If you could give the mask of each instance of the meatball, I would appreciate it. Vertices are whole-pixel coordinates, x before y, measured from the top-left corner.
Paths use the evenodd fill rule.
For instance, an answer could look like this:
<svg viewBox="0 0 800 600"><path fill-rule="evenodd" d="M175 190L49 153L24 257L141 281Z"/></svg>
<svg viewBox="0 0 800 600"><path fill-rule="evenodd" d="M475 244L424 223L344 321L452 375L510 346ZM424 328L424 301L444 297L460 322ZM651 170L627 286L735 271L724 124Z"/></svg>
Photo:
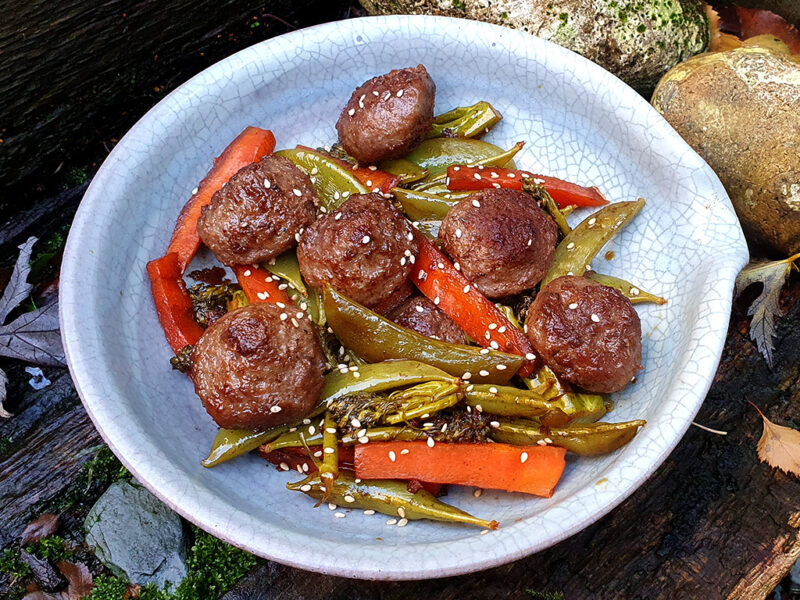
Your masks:
<svg viewBox="0 0 800 600"><path fill-rule="evenodd" d="M427 298L423 296L415 296L408 299L388 316L391 320L400 325L428 337L454 344L466 344L466 337L463 331L443 312Z"/></svg>
<svg viewBox="0 0 800 600"><path fill-rule="evenodd" d="M195 347L192 356L192 377L196 391L207 411L220 427L231 429L260 429L288 423L304 418L318 404L323 384L325 361L319 340L309 320L292 314L286 317L283 309L272 303L257 303L229 312L207 328Z"/></svg>
<svg viewBox="0 0 800 600"><path fill-rule="evenodd" d="M580 388L591 392L608 393L622 390L641 367L642 353L640 320L629 300L616 290L583 277L565 276L551 281L539 293L528 311L527 334L531 342L546 363L561 377Z"/></svg>
<svg viewBox="0 0 800 600"><path fill-rule="evenodd" d="M200 238L222 262L229 265L240 264L252 264L268 260L293 247L302 230L312 223L316 215L317 196L309 178L285 157L270 155L241 169L213 196L209 205L203 208L197 228Z"/></svg>
<svg viewBox="0 0 800 600"><path fill-rule="evenodd" d="M533 287L543 278L554 256L558 233L557 225L528 194L520 191L503 189L488 189L470 195L453 207L442 222L439 235L448 254L459 264L463 274L488 298L503 298Z"/></svg>
<svg viewBox="0 0 800 600"><path fill-rule="evenodd" d="M390 71L392 72L371 79L356 89L341 114L336 125L340 143L348 153L362 163L370 164L385 159L402 157L424 140L433 123L435 85L423 65Z"/></svg>
<svg viewBox="0 0 800 600"><path fill-rule="evenodd" d="M328 284L352 300L368 307L374 307L393 294L407 279L417 255L417 245L410 224L379 194L360 194L352 196L338 209L323 216L307 229L298 247L297 253L301 274L312 288Z"/></svg>

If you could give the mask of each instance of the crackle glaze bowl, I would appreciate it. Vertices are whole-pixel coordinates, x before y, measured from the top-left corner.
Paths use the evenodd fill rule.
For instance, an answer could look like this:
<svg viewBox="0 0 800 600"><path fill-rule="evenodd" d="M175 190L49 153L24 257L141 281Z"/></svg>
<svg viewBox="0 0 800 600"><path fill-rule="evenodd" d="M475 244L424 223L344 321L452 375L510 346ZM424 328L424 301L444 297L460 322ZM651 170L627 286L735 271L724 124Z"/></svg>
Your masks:
<svg viewBox="0 0 800 600"><path fill-rule="evenodd" d="M356 19L312 27L257 44L208 68L163 99L126 134L103 164L86 193L71 230L63 262L60 311L67 358L77 388L91 418L113 451L144 485L174 510L214 535L255 554L304 569L343 576L376 579L417 579L466 573L511 561L549 546L583 529L619 504L652 474L685 433L708 389L725 340L734 276L747 260L746 244L726 193L714 173L642 98L612 75L574 53L524 33L473 21L417 16L394 16ZM188 378L169 367L171 353L158 323L145 273L146 262L164 252L180 208L221 150L248 124L272 129L279 147L333 143L337 116L354 88L372 76L422 62L437 84L436 112L488 99L505 117L485 139L506 148L519 139L528 143L516 160L521 167L600 188L612 202L646 197L647 207L608 247L616 258L595 260L597 270L628 279L669 300L665 306L640 305L645 367L636 383L613 397L616 407L606 420L646 419L648 423L628 446L606 457L571 458L552 499L489 491L475 499L470 488L452 489L445 500L478 516L499 520L501 527L485 536L472 527L417 521L403 528L386 526L387 517L344 509L345 519L284 487L298 474L278 472L256 456L246 456L209 470L200 466L217 429L199 402Z"/></svg>

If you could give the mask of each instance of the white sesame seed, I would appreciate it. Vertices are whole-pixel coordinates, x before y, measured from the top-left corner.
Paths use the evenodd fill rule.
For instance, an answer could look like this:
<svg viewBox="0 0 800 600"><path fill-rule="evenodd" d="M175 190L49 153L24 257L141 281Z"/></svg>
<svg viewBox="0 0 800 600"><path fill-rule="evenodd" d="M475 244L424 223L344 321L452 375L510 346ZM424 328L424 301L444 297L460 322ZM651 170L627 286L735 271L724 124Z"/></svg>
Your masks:
<svg viewBox="0 0 800 600"><path fill-rule="evenodd" d="M402 507L398 507L397 512L399 516L404 518L406 514L405 511L406 510Z"/></svg>
<svg viewBox="0 0 800 600"><path fill-rule="evenodd" d="M362 238L362 243L364 244L368 244L370 241L370 237L366 235Z"/></svg>
<svg viewBox="0 0 800 600"><path fill-rule="evenodd" d="M424 308L422 306L418 305L415 308L417 312L422 313L424 312Z"/></svg>
<svg viewBox="0 0 800 600"><path fill-rule="evenodd" d="M480 173L475 172L477 173L474 173L474 178L478 180L480 180L482 179L482 175L481 177Z"/></svg>
<svg viewBox="0 0 800 600"><path fill-rule="evenodd" d="M478 373L483 377L485 377L489 376L489 372L486 370L482 370Z"/></svg>
<svg viewBox="0 0 800 600"><path fill-rule="evenodd" d="M344 498L345 501L349 503L351 503L355 502L355 498L353 496L349 495L345 495Z"/></svg>
<svg viewBox="0 0 800 600"><path fill-rule="evenodd" d="M328 506L329 510L334 511L337 507L338 506L334 503L328 503Z"/></svg>
<svg viewBox="0 0 800 600"><path fill-rule="evenodd" d="M479 352L480 354L484 354L484 355L489 353L490 351L490 350L486 348L482 348Z"/></svg>
<svg viewBox="0 0 800 600"><path fill-rule="evenodd" d="M521 463L525 463L527 461L528 457L528 453L526 452L522 452L520 456L520 459Z"/></svg>
<svg viewBox="0 0 800 600"><path fill-rule="evenodd" d="M570 303L568 306L568 308L573 310L576 309L577 309L578 305L577 303Z"/></svg>
<svg viewBox="0 0 800 600"><path fill-rule="evenodd" d="M354 108L350 108L352 109L349 109L348 114L349 116L353 116L355 113L356 112Z"/></svg>
<svg viewBox="0 0 800 600"><path fill-rule="evenodd" d="M478 208L481 206L479 201L477 199L473 199L472 201L472 205L477 208Z"/></svg>
<svg viewBox="0 0 800 600"><path fill-rule="evenodd" d="M327 427L329 428L325 428L325 431L330 434L335 434L337 433L337 429L333 427Z"/></svg>
<svg viewBox="0 0 800 600"><path fill-rule="evenodd" d="M407 261L406 257L401 257L400 261L400 265L403 266L405 265Z"/></svg>
<svg viewBox="0 0 800 600"><path fill-rule="evenodd" d="M461 377L462 380L469 380L472 376L471 372L467 371Z"/></svg>
<svg viewBox="0 0 800 600"><path fill-rule="evenodd" d="M300 489L301 491L306 492L310 491L312 488L312 486L308 484L304 484Z"/></svg>
<svg viewBox="0 0 800 600"><path fill-rule="evenodd" d="M289 467L287 463L283 462L281 462L279 466L284 471L288 471L289 469Z"/></svg>
<svg viewBox="0 0 800 600"><path fill-rule="evenodd" d="M467 392L471 392L474 388L474 386L475 385L471 384L467 386L466 390Z"/></svg>
<svg viewBox="0 0 800 600"><path fill-rule="evenodd" d="M199 191L199 187L195 187L192 191L192 195L196 195Z"/></svg>
<svg viewBox="0 0 800 600"><path fill-rule="evenodd" d="M419 280L423 280L427 277L427 273L424 269L420 269L420 270L418 274L418 278Z"/></svg>
<svg viewBox="0 0 800 600"><path fill-rule="evenodd" d="M444 423L440 429L441 433L445 433L447 429L448 424L446 423Z"/></svg>
<svg viewBox="0 0 800 600"><path fill-rule="evenodd" d="M361 95L358 102L360 108L364 109L364 105L363 100L365 99L366 95Z"/></svg>
<svg viewBox="0 0 800 600"><path fill-rule="evenodd" d="M495 387L493 386L489 388L489 392L494 394L498 393L498 389Z"/></svg>
<svg viewBox="0 0 800 600"><path fill-rule="evenodd" d="M298 326L299 328L299 322L293 317L292 316L291 321L292 325L297 328Z"/></svg>
<svg viewBox="0 0 800 600"><path fill-rule="evenodd" d="M460 166L454 166L453 169L453 171L457 171L456 172L460 170Z"/></svg>
<svg viewBox="0 0 800 600"><path fill-rule="evenodd" d="M492 428L498 428L500 427L500 423L497 421L492 421L491 420L490 425Z"/></svg>
<svg viewBox="0 0 800 600"><path fill-rule="evenodd" d="M365 515L374 515L375 513L375 511L371 509L367 509L369 510L364 510L363 513Z"/></svg>
<svg viewBox="0 0 800 600"><path fill-rule="evenodd" d="M507 329L508 328L504 325L498 329L499 334L500 333L505 333Z"/></svg>
<svg viewBox="0 0 800 600"><path fill-rule="evenodd" d="M316 431L316 427L313 425L312 425L308 427L308 431L309 435L315 435Z"/></svg>
<svg viewBox="0 0 800 600"><path fill-rule="evenodd" d="M588 226L590 227L594 226L596 222L596 218L594 217L592 217L588 222Z"/></svg>
<svg viewBox="0 0 800 600"><path fill-rule="evenodd" d="M571 242L567 244L567 249L573 249L575 247L575 243L573 242Z"/></svg>
<svg viewBox="0 0 800 600"><path fill-rule="evenodd" d="M390 460L393 462L397 461L396 460L396 455L394 451L389 451L388 455Z"/></svg>
<svg viewBox="0 0 800 600"><path fill-rule="evenodd" d="M278 285L278 289L282 291L286 290L288 288L288 284L284 283Z"/></svg>
<svg viewBox="0 0 800 600"><path fill-rule="evenodd" d="M509 178L515 178L517 173L511 172L507 174Z"/></svg>
<svg viewBox="0 0 800 600"><path fill-rule="evenodd" d="M403 96L404 90L402 89L398 91L396 95L398 98Z"/></svg>
<svg viewBox="0 0 800 600"><path fill-rule="evenodd" d="M377 96L378 98L379 94L377 90L373 90L372 93L376 98Z"/></svg>
<svg viewBox="0 0 800 600"><path fill-rule="evenodd" d="M361 427L361 423L359 419L355 417L353 419L352 417L351 424L352 426L357 429Z"/></svg>
<svg viewBox="0 0 800 600"><path fill-rule="evenodd" d="M503 364L498 364L496 368L501 371L507 369L507 366Z"/></svg>
<svg viewBox="0 0 800 600"><path fill-rule="evenodd" d="M640 290L638 288L634 287L633 286L630 290L630 295L634 296L638 296L640 294Z"/></svg>
<svg viewBox="0 0 800 600"><path fill-rule="evenodd" d="M410 264L415 264L416 258L414 255L408 256Z"/></svg>
<svg viewBox="0 0 800 600"><path fill-rule="evenodd" d="M407 449L402 449L400 452L401 455L405 455L409 453L409 450Z"/></svg>
<svg viewBox="0 0 800 600"><path fill-rule="evenodd" d="M296 469L299 472L297 473L303 474L302 466L298 465L297 464Z"/></svg>
<svg viewBox="0 0 800 600"><path fill-rule="evenodd" d="M485 529L481 531L479 535L484 535L490 533L490 531L489 529Z"/></svg>
<svg viewBox="0 0 800 600"><path fill-rule="evenodd" d="M350 195L350 191L343 191L341 195L342 195L342 198L346 198Z"/></svg>
<svg viewBox="0 0 800 600"><path fill-rule="evenodd" d="M594 314L591 315L591 320L596 323L599 322L600 322L600 318L598 315Z"/></svg>
<svg viewBox="0 0 800 600"><path fill-rule="evenodd" d="M527 353L525 356L526 360L535 360L536 357L535 354L531 353Z"/></svg>
<svg viewBox="0 0 800 600"><path fill-rule="evenodd" d="M280 320L283 321L287 320L288 319L288 315L285 313L281 313L280 316Z"/></svg>
<svg viewBox="0 0 800 600"><path fill-rule="evenodd" d="M361 436L363 437L358 438L358 440L360 443L365 444L369 442L369 438L365 436Z"/></svg>
<svg viewBox="0 0 800 600"><path fill-rule="evenodd" d="M398 527L405 527L408 523L408 519L406 518L402 518L398 521L397 526Z"/></svg>
<svg viewBox="0 0 800 600"><path fill-rule="evenodd" d="M462 236L462 231L459 227L459 229L456 229L455 234L456 238L461 238Z"/></svg>
<svg viewBox="0 0 800 600"><path fill-rule="evenodd" d="M281 412L282 408L279 406L273 406L270 408L270 412L275 413Z"/></svg>
<svg viewBox="0 0 800 600"><path fill-rule="evenodd" d="M307 425L311 423L311 420L307 418L306 418L301 422L306 425Z"/></svg>
<svg viewBox="0 0 800 600"><path fill-rule="evenodd" d="M257 295L258 299L263 300L267 300L265 299L269 298L269 293L265 291L263 292L258 292Z"/></svg>
<svg viewBox="0 0 800 600"><path fill-rule="evenodd" d="M488 329L493 330L497 328L498 327L496 323L491 323L488 325Z"/></svg>
<svg viewBox="0 0 800 600"><path fill-rule="evenodd" d="M306 473L309 471L309 467L307 463L303 463L302 468L304 473Z"/></svg>
<svg viewBox="0 0 800 600"><path fill-rule="evenodd" d="M428 447L433 448L435 443L434 439L432 437L428 437L427 442Z"/></svg>
<svg viewBox="0 0 800 600"><path fill-rule="evenodd" d="M344 513L340 512L333 513L335 518L345 518L346 515Z"/></svg>
<svg viewBox="0 0 800 600"><path fill-rule="evenodd" d="M478 488L474 490L473 495L476 498L478 498L482 495L483 491L481 488Z"/></svg>
<svg viewBox="0 0 800 600"><path fill-rule="evenodd" d="M394 526L398 521L397 519L393 518L386 520L386 525L390 526Z"/></svg>
<svg viewBox="0 0 800 600"><path fill-rule="evenodd" d="M455 261L453 265L456 270L459 271L460 271L461 267L459 262Z"/></svg>
<svg viewBox="0 0 800 600"><path fill-rule="evenodd" d="M482 413L483 411L482 405L478 404L475 406L475 410Z"/></svg>
<svg viewBox="0 0 800 600"><path fill-rule="evenodd" d="M495 340L491 340L490 343L490 347L495 350L497 350L499 349L499 345Z"/></svg>
<svg viewBox="0 0 800 600"><path fill-rule="evenodd" d="M362 428L356 433L357 437L362 438L360 437L365 437L367 432L366 428ZM361 425L359 421L359 426Z"/></svg>
<svg viewBox="0 0 800 600"><path fill-rule="evenodd" d="M339 191L335 191L334 194L334 199L337 200L341 198L341 195Z"/></svg>
<svg viewBox="0 0 800 600"><path fill-rule="evenodd" d="M302 194L301 190L294 188L293 191L294 195L301 198Z"/></svg>
<svg viewBox="0 0 800 600"><path fill-rule="evenodd" d="M434 304L438 306L440 302L440 297L438 296L437 295L434 299Z"/></svg>
<svg viewBox="0 0 800 600"><path fill-rule="evenodd" d="M540 446L546 446L547 444L547 442L543 439L536 441L536 444Z"/></svg>
<svg viewBox="0 0 800 600"><path fill-rule="evenodd" d="M464 294L469 293L470 289L470 287L471 286L467 285L463 288L463 292L466 293Z"/></svg>

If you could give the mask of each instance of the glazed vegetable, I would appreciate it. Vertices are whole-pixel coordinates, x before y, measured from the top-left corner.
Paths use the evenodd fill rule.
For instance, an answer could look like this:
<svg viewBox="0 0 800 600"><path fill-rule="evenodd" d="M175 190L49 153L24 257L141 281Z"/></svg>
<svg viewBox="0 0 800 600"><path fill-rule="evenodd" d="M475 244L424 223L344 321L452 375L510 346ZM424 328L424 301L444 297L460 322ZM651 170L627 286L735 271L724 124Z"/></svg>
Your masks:
<svg viewBox="0 0 800 600"><path fill-rule="evenodd" d="M334 483L328 500L339 506L366 509L399 518L398 525L405 524L407 520L426 519L439 521L465 523L488 529L496 529L499 524L495 521L488 521L477 518L461 510L438 500L423 488L414 493L409 492L405 481L358 480L349 472L343 471ZM317 500L321 500L325 492L320 478L316 473L301 481L287 484L287 489L303 492Z"/></svg>
<svg viewBox="0 0 800 600"><path fill-rule="evenodd" d="M356 477L367 479L379 478L416 479L440 483L454 484L521 492L547 497L551 497L565 466L564 457L566 450L550 446L513 446L499 443L489 444L436 444L432 446L423 442L379 442L357 446L355 452Z"/></svg>
<svg viewBox="0 0 800 600"><path fill-rule="evenodd" d="M423 294L431 300L475 341L480 344L524 357L525 362L519 369L519 374L524 377L532 372L536 358L530 342L522 332L511 324L495 305L478 291L453 265L445 255L423 236L419 232L416 236L418 243L419 256L409 277Z"/></svg>
<svg viewBox="0 0 800 600"><path fill-rule="evenodd" d="M647 292L625 280L607 275L605 275L592 271L585 272L586 277L604 285L615 289L629 299L632 304L645 303L651 302L661 305L668 303L666 299Z"/></svg>
<svg viewBox="0 0 800 600"><path fill-rule="evenodd" d="M524 361L520 356L494 351L483 353L476 347L450 344L427 337L395 324L347 298L329 287L323 291L323 303L328 324L344 345L369 362L375 363L383 360L398 359L415 359L439 368L452 375L483 382L503 383L509 380L517 371Z"/></svg>
<svg viewBox="0 0 800 600"><path fill-rule="evenodd" d="M558 405L559 410L553 411L541 417L542 424L553 427L562 427L570 423L591 423L597 421L610 411L613 405L604 395L573 391L569 386L561 382L550 367L543 365L534 373L532 377L523 379L525 385Z"/></svg>
<svg viewBox="0 0 800 600"><path fill-rule="evenodd" d="M190 199L183 208L179 216L169 245L165 254L174 253L178 254L178 267L181 275L196 253L201 243L197 230L197 225L203 207L209 204L213 195L234 175L243 167L260 160L262 156L269 154L275 149L275 139L272 132L254 127L247 127L228 145L220 156L215 159L212 168L198 186Z"/></svg>
<svg viewBox="0 0 800 600"><path fill-rule="evenodd" d="M553 219L557 225L562 235L565 236L570 233L572 229L558 205L552 197L542 185L535 184L531 178L524 177L522 189L535 199L539 204Z"/></svg>
<svg viewBox="0 0 800 600"><path fill-rule="evenodd" d="M323 497L323 501L327 501L333 491L333 485L339 474L339 464L337 430L336 424L330 413L326 411L324 421L322 448L322 462L318 466L319 473L325 493Z"/></svg>
<svg viewBox="0 0 800 600"><path fill-rule="evenodd" d="M357 369L348 369L347 365L342 365L338 370L328 374L321 395L324 400L331 401L345 396L359 393L380 392L405 386L428 381L442 381L452 383L457 383L458 379L435 367L415 360L397 360L359 366Z"/></svg>
<svg viewBox="0 0 800 600"><path fill-rule="evenodd" d="M387 441L400 440L407 441L426 440L428 435L424 430L407 427L374 427L352 433L343 434L339 442L341 446L348 447L375 441ZM323 434L315 423L306 427L299 428L295 431L283 433L274 439L265 441L260 447L260 451L263 455L279 450L284 450L290 448L301 448L321 445L323 441Z"/></svg>
<svg viewBox="0 0 800 600"><path fill-rule="evenodd" d="M406 159L420 167L429 171L429 177L422 181L428 182L440 174L444 180L445 173L450 165L459 164L484 164L479 161L492 160L500 160L503 167L513 160L513 154L510 155L501 148L493 144L479 140L468 138L434 138L423 142L407 155Z"/></svg>
<svg viewBox="0 0 800 600"><path fill-rule="evenodd" d="M280 284L270 273L259 267L243 265L237 265L232 268L239 283L246 296L249 303L267 302L288 304L290 301L288 296L284 290L280 289Z"/></svg>
<svg viewBox="0 0 800 600"><path fill-rule="evenodd" d="M401 178L397 175L384 171L373 165L367 167L358 165L354 159L349 160L331 155L327 155L333 160L345 169L349 170L368 191L373 192L380 192L386 194L390 193L391 189L400 184ZM314 151L313 149L300 145L297 148L301 150Z"/></svg>
<svg viewBox="0 0 800 600"><path fill-rule="evenodd" d="M382 161L378 165L381 170L399 176L400 185L412 183L420 180L429 175L429 171L408 160L402 159L397 159Z"/></svg>
<svg viewBox="0 0 800 600"><path fill-rule="evenodd" d="M442 221L438 220L424 220L422 221L417 221L416 226L417 230L433 242L435 242L438 238L438 234L441 227Z"/></svg>
<svg viewBox="0 0 800 600"><path fill-rule="evenodd" d="M228 284L210 285L203 283L199 283L188 288L188 293L192 302L195 319L201 327L205 328L222 315L228 311L229 304L233 299L234 288Z"/></svg>
<svg viewBox="0 0 800 600"><path fill-rule="evenodd" d="M427 137L432 138L444 136L449 137L479 137L488 131L502 119L502 115L488 102L482 101L473 105L464 107L458 107L435 117L433 126Z"/></svg>
<svg viewBox="0 0 800 600"><path fill-rule="evenodd" d="M563 448L578 455L594 455L605 454L615 451L630 442L641 427L647 423L643 420L638 420L620 423L596 423L557 428L543 428L536 421L499 419L496 426L491 431L491 438L498 442L515 445L527 445L543 443Z"/></svg>
<svg viewBox="0 0 800 600"><path fill-rule="evenodd" d="M287 158L310 177L318 196L324 212L331 211L339 207L351 194L368 193L367 189L349 169L340 165L331 157L312 150L298 149L289 149L276 152L276 154Z"/></svg>
<svg viewBox="0 0 800 600"><path fill-rule="evenodd" d="M168 342L173 351L177 353L188 345L195 345L203 333L203 328L195 321L192 301L186 289L182 276L181 258L175 251L147 264L147 271L151 286L152 293L158 317Z"/></svg>
<svg viewBox="0 0 800 600"><path fill-rule="evenodd" d="M444 218L452 207L469 194L455 192L451 195L436 194L418 190L411 190L400 188L394 188L392 193L401 205L405 214L411 219L416 221L431 220L440 220Z"/></svg>
<svg viewBox="0 0 800 600"><path fill-rule="evenodd" d="M464 165L478 170L493 167L499 167L516 168L513 160L514 156L524 147L524 142L517 142L512 148L506 151L502 152L482 158L477 158L473 160L466 159L465 161L450 163L448 167L436 173L417 183L412 186L416 189L430 192L433 191L446 193L454 191L448 187L449 183L448 170L450 166ZM479 140L462 139L461 142L478 142ZM458 142L457 138L451 138L451 142ZM431 142L436 140L428 140Z"/></svg>
<svg viewBox="0 0 800 600"><path fill-rule="evenodd" d="M523 179L529 178L536 184L543 186L560 207L573 206L601 206L609 203L596 187L586 188L557 178L534 174L530 172L494 167L472 167L464 165L455 165L447 168L448 188L455 191L474 190L493 188L501 188L523 190Z"/></svg>
<svg viewBox="0 0 800 600"><path fill-rule="evenodd" d="M324 314L320 309L319 296L317 292L306 285L301 275L296 253L293 249L272 260L263 265L274 276L282 279L296 292L288 295L302 310L307 311L313 321L320 326L325 323Z"/></svg>
<svg viewBox="0 0 800 600"><path fill-rule="evenodd" d="M202 462L203 466L209 468L246 453L277 438L291 427L284 425L264 431L232 430L220 428L213 441L208 455Z"/></svg>
<svg viewBox="0 0 800 600"><path fill-rule="evenodd" d="M636 201L614 203L602 208L577 225L562 241L557 248L551 265L541 284L541 288L554 279L567 275L581 276L587 271L587 267L606 243L644 207L645 201L641 198Z"/></svg>

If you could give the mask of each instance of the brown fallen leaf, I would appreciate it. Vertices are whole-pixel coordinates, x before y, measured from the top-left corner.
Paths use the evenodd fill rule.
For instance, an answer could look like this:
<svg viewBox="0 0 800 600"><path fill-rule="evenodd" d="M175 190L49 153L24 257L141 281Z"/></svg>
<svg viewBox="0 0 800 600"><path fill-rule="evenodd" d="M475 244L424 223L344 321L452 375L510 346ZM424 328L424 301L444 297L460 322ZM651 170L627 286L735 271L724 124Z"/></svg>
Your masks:
<svg viewBox="0 0 800 600"><path fill-rule="evenodd" d="M21 535L20 546L24 546L30 543L36 542L47 536L51 535L57 530L59 522L59 516L47 513L40 516L40 517L26 525Z"/></svg>
<svg viewBox="0 0 800 600"><path fill-rule="evenodd" d="M762 436L757 445L759 459L768 464L785 472L800 476L800 431L788 427L775 424L768 419L757 406L751 403L761 416L763 420L764 427Z"/></svg>
<svg viewBox="0 0 800 600"><path fill-rule="evenodd" d="M49 593L38 590L30 591L22 600L79 600L87 595L91 592L93 585L93 578L87 566L81 563L71 563L62 561L57 564L58 569L67 580L69 584L67 590L54 593Z"/></svg>

